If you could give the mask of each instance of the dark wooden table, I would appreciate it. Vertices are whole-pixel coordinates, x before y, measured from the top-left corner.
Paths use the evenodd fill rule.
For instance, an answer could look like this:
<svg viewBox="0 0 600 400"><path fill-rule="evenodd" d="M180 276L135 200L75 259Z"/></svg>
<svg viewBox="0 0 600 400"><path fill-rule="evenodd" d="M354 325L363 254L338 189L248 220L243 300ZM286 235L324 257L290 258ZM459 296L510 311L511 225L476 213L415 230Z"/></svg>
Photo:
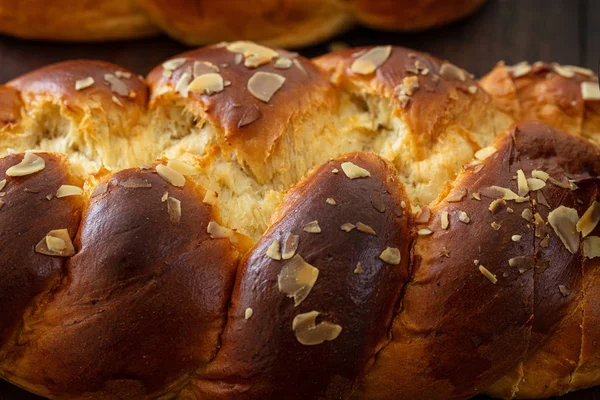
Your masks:
<svg viewBox="0 0 600 400"><path fill-rule="evenodd" d="M364 28L353 29L325 44L298 50L306 56L314 56L327 52L332 42L342 42L352 46L375 44L391 44L400 45L428 52L441 58L447 59L477 75L481 76L491 69L499 59L513 64L523 60L533 62L539 60L578 65L598 70L600 51L600 0L488 0L487 4L472 17L445 27L422 33L404 34L379 32ZM62 44L39 42L28 42L0 36L0 84L36 68L66 59L101 59L116 63L145 75L151 68L171 56L188 49L184 46L165 37L159 37L135 41L98 44ZM20 390L0 380L0 400L31 400L40 398ZM577 400L600 400L600 387L567 395L560 399Z"/></svg>

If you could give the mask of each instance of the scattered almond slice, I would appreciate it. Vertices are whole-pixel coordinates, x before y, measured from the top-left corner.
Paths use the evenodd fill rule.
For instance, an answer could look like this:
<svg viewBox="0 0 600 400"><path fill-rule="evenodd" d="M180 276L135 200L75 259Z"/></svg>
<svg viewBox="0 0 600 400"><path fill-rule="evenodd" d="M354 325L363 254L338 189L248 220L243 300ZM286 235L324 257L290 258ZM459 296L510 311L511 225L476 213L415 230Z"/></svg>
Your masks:
<svg viewBox="0 0 600 400"><path fill-rule="evenodd" d="M400 264L401 258L401 254L398 248L394 248L388 247L379 255L379 258L387 264L396 265Z"/></svg>
<svg viewBox="0 0 600 400"><path fill-rule="evenodd" d="M44 159L29 151L27 151L24 156L21 162L8 168L5 173L8 176L24 176L32 174L40 171L45 168L45 163Z"/></svg>
<svg viewBox="0 0 600 400"><path fill-rule="evenodd" d="M112 74L105 74L104 76L104 80L108 82L110 86L111 91L112 91L122 96L128 96L129 92L127 85L116 76Z"/></svg>
<svg viewBox="0 0 600 400"><path fill-rule="evenodd" d="M83 189L79 187L71 185L61 185L57 191L56 196L57 198L61 198L69 196L79 196L83 194Z"/></svg>
<svg viewBox="0 0 600 400"><path fill-rule="evenodd" d="M282 243L282 257L284 260L291 259L295 254L298 247L299 241L299 236L294 234L291 232L287 232L284 236Z"/></svg>
<svg viewBox="0 0 600 400"><path fill-rule="evenodd" d="M189 84L188 89L190 92L211 95L215 93L218 93L224 90L224 81L222 77L219 73L214 72L212 73L206 73L198 76Z"/></svg>
<svg viewBox="0 0 600 400"><path fill-rule="evenodd" d="M286 78L278 74L261 71L257 71L248 81L247 88L250 93L259 100L263 102L268 103L276 92L282 87L286 79Z"/></svg>
<svg viewBox="0 0 600 400"><path fill-rule="evenodd" d="M167 207L169 216L171 223L175 224L179 224L180 223L181 215L181 201L173 197L168 197L166 201L167 201Z"/></svg>
<svg viewBox="0 0 600 400"><path fill-rule="evenodd" d="M343 224L340 227L340 229L346 232L349 232L357 227L353 224L348 222Z"/></svg>
<svg viewBox="0 0 600 400"><path fill-rule="evenodd" d="M576 225L579 219L576 209L560 206L548 214L548 221L569 252L574 254L578 251L580 242L579 237L579 233L577 232Z"/></svg>
<svg viewBox="0 0 600 400"><path fill-rule="evenodd" d="M319 222L315 220L308 223L303 227L303 231L310 233L316 233L314 234L321 233L321 229L318 223Z"/></svg>
<svg viewBox="0 0 600 400"><path fill-rule="evenodd" d="M119 186L121 186L128 189L145 188L151 188L152 184L147 180L142 178L137 178L133 177L135 178L130 178L119 182Z"/></svg>
<svg viewBox="0 0 600 400"><path fill-rule="evenodd" d="M185 176L195 175L199 173L199 169L195 167L187 164L175 159L169 159L166 166L176 171Z"/></svg>
<svg viewBox="0 0 600 400"><path fill-rule="evenodd" d="M427 236L432 234L434 232L431 229L427 228L423 228L419 230L418 229L417 234L420 236Z"/></svg>
<svg viewBox="0 0 600 400"><path fill-rule="evenodd" d="M468 76L465 71L459 68L453 64L445 62L440 67L439 73L441 77L447 80L458 80L464 82Z"/></svg>
<svg viewBox="0 0 600 400"><path fill-rule="evenodd" d="M184 72L180 77L178 81L175 86L175 91L180 94L185 98L189 97L188 96L188 92L189 86L191 79L191 74L188 72Z"/></svg>
<svg viewBox="0 0 600 400"><path fill-rule="evenodd" d="M362 262L358 262L353 272L353 273L358 274L365 272L364 271L364 270L361 263Z"/></svg>
<svg viewBox="0 0 600 400"><path fill-rule="evenodd" d="M247 320L251 318L253 314L253 309L251 308L246 308L244 316L245 320Z"/></svg>
<svg viewBox="0 0 600 400"><path fill-rule="evenodd" d="M545 182L546 182L549 176L549 174L543 171L539 170L533 170L531 173L532 177L535 178L539 179Z"/></svg>
<svg viewBox="0 0 600 400"><path fill-rule="evenodd" d="M276 260L281 260L280 240L273 240L273 242L271 243L267 249L266 254L269 258Z"/></svg>
<svg viewBox="0 0 600 400"><path fill-rule="evenodd" d="M445 200L449 203L454 203L462 201L466 196L467 194L467 190L465 189L453 189L446 198Z"/></svg>
<svg viewBox="0 0 600 400"><path fill-rule="evenodd" d="M519 169L517 172L518 192L517 192L520 197L525 197L529 192L528 182L522 169Z"/></svg>
<svg viewBox="0 0 600 400"><path fill-rule="evenodd" d="M292 60L288 58L284 57L281 57L277 59L274 64L274 67L280 69L289 69L292 65Z"/></svg>
<svg viewBox="0 0 600 400"><path fill-rule="evenodd" d="M75 90L77 91L85 89L91 87L95 82L94 78L90 76L83 79L77 80L75 83Z"/></svg>
<svg viewBox="0 0 600 400"><path fill-rule="evenodd" d="M212 239L229 238L234 235L234 230L224 227L220 225L214 221L210 221L207 226L207 232Z"/></svg>
<svg viewBox="0 0 600 400"><path fill-rule="evenodd" d="M581 232L582 237L586 237L588 235L593 231L600 221L600 204L598 201L594 201L578 221L576 225L577 232Z"/></svg>
<svg viewBox="0 0 600 400"><path fill-rule="evenodd" d="M376 236L377 235L374 229L368 225L365 224L361 222L357 222L356 227L357 230L362 232L365 233Z"/></svg>
<svg viewBox="0 0 600 400"><path fill-rule="evenodd" d="M458 213L458 217L459 221L464 223L465 224L469 224L471 220L467 213L463 211L460 210L456 213Z"/></svg>
<svg viewBox="0 0 600 400"><path fill-rule="evenodd" d="M372 74L375 70L383 65L387 61L391 54L392 50L392 46L377 46L369 50L355 59L351 65L350 69L353 73L361 75L367 75Z"/></svg>
<svg viewBox="0 0 600 400"><path fill-rule="evenodd" d="M482 161L486 159L498 151L497 150L496 148L492 146L488 146L479 150L475 153L475 158Z"/></svg>
<svg viewBox="0 0 600 400"><path fill-rule="evenodd" d="M519 241L520 240L522 236L520 235L512 235L511 238L512 241L515 242Z"/></svg>
<svg viewBox="0 0 600 400"><path fill-rule="evenodd" d="M160 164L155 167L157 174L168 183L174 186L178 187L182 187L185 183L185 179L184 175L172 168L162 164Z"/></svg>
<svg viewBox="0 0 600 400"><path fill-rule="evenodd" d="M317 311L311 311L309 312L300 314L295 317L292 324L292 328L298 341L304 345L317 345L327 341L331 341L337 338L342 330L342 326L325 321L316 324L316 319L319 314Z"/></svg>
<svg viewBox="0 0 600 400"><path fill-rule="evenodd" d="M72 256L76 253L67 229L59 229L57 230L52 230L36 245L35 250L38 253L51 256L68 257Z"/></svg>
<svg viewBox="0 0 600 400"><path fill-rule="evenodd" d="M186 58L175 58L170 60L169 60L162 63L163 70L164 69L169 71L173 71L176 70L180 67L186 62Z"/></svg>
<svg viewBox="0 0 600 400"><path fill-rule="evenodd" d="M0 180L0 191L2 191L6 185L6 181L7 183L6 179L2 179L4 180Z"/></svg>
<svg viewBox="0 0 600 400"><path fill-rule="evenodd" d="M445 230L448 229L449 225L449 215L448 211L442 211L440 218L440 222L441 228Z"/></svg>
<svg viewBox="0 0 600 400"><path fill-rule="evenodd" d="M585 100L600 100L600 89L597 82L594 82L586 81L581 83L581 90L582 98Z"/></svg>
<svg viewBox="0 0 600 400"><path fill-rule="evenodd" d="M541 189L546 186L546 185L545 181L537 178L527 178L527 185L530 191L536 191Z"/></svg>
<svg viewBox="0 0 600 400"><path fill-rule="evenodd" d="M294 306L296 307L304 301L310 293L317 280L319 274L319 270L304 260L300 255L296 254L284 265L278 276L278 287L279 291L294 299Z"/></svg>
<svg viewBox="0 0 600 400"><path fill-rule="evenodd" d="M335 200L332 198L327 198L326 201L327 204L331 205L335 205L337 204Z"/></svg>
<svg viewBox="0 0 600 400"><path fill-rule="evenodd" d="M593 258L600 257L600 237L596 236L587 236L583 241L583 253L584 257L591 259Z"/></svg>
<svg viewBox="0 0 600 400"><path fill-rule="evenodd" d="M496 276L497 275L492 274L489 270L482 265L479 265L478 269L491 283L496 284L498 280Z"/></svg>
<svg viewBox="0 0 600 400"><path fill-rule="evenodd" d="M349 179L353 179L369 177L371 176L369 171L351 162L343 162L341 165L342 170Z"/></svg>
<svg viewBox="0 0 600 400"><path fill-rule="evenodd" d="M90 195L90 198L93 198L106 193L108 192L108 183L103 183L94 188L94 189Z"/></svg>

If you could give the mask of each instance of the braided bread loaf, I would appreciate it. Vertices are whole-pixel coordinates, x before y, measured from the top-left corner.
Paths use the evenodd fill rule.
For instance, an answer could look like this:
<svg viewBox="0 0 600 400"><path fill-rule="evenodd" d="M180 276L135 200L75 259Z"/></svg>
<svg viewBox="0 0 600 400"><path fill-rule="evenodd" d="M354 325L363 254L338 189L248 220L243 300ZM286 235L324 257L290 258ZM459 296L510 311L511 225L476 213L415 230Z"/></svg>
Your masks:
<svg viewBox="0 0 600 400"><path fill-rule="evenodd" d="M380 29L407 31L421 30L445 24L471 14L483 4L484 0L262 0L258 1L226 0L134 0L0 0L0 32L24 38L82 41L133 38L154 35L161 31L187 44L196 45L213 43L225 40L250 39L277 46L301 46L325 40L357 22Z"/></svg>
<svg viewBox="0 0 600 400"><path fill-rule="evenodd" d="M341 51L310 61L287 51L269 49L246 41L195 49L154 68L146 80L109 63L89 61L62 62L21 77L0 88L0 147L15 149L1 159L0 264L0 376L39 395L63 399L365 399L466 398L481 392L500 397L543 397L600 384L600 225L600 163L597 77L585 69L542 64L498 67L479 83L464 70L425 54L388 46ZM516 123L522 117L544 120Z"/></svg>

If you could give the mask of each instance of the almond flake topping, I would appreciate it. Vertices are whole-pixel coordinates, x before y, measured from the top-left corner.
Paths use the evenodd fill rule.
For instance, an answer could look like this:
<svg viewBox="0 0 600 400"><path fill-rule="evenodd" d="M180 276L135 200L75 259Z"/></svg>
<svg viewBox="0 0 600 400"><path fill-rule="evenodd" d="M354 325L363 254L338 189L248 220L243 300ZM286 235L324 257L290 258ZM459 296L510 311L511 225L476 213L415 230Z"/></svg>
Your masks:
<svg viewBox="0 0 600 400"><path fill-rule="evenodd" d="M198 76L189 84L188 89L191 92L204 94L209 95L223 91L224 87L224 81L222 77L219 73L214 72L212 73L206 73Z"/></svg>
<svg viewBox="0 0 600 400"><path fill-rule="evenodd" d="M80 80L75 81L75 90L79 91L87 88L93 85L95 82L94 78L90 76Z"/></svg>
<svg viewBox="0 0 600 400"><path fill-rule="evenodd" d="M567 68L563 67L556 63L553 63L552 66L554 71L559 75L565 78L573 78L576 74L571 70Z"/></svg>
<svg viewBox="0 0 600 400"><path fill-rule="evenodd" d="M130 79L132 76L133 75L129 72L117 70L116 72L115 70L115 76L119 78L121 78Z"/></svg>
<svg viewBox="0 0 600 400"><path fill-rule="evenodd" d="M281 57L277 59L274 64L274 67L280 69L287 69L291 67L292 65L292 60L288 58L284 57Z"/></svg>
<svg viewBox="0 0 600 400"><path fill-rule="evenodd" d="M369 171L351 162L343 162L341 165L342 170L349 179L355 179L359 178L370 177L371 175Z"/></svg>
<svg viewBox="0 0 600 400"><path fill-rule="evenodd" d="M578 73L586 76L591 77L595 74L594 73L592 70L585 68L577 66L567 65L565 65L562 67L570 70L576 73Z"/></svg>
<svg viewBox="0 0 600 400"><path fill-rule="evenodd" d="M340 229L346 232L350 232L352 230L356 228L357 227L353 224L348 222L340 226Z"/></svg>
<svg viewBox="0 0 600 400"><path fill-rule="evenodd" d="M219 67L210 62L204 61L194 61L192 69L193 75L194 77L198 77L204 74L212 73L216 73L220 72L220 71Z"/></svg>
<svg viewBox="0 0 600 400"><path fill-rule="evenodd" d="M373 73L378 68L384 64L388 59L392 51L392 46L378 46L369 50L354 60L350 68L353 73L363 75L368 75Z"/></svg>
<svg viewBox="0 0 600 400"><path fill-rule="evenodd" d="M466 196L467 194L467 190L465 189L456 189L451 191L449 195L445 198L448 203L454 203L462 201Z"/></svg>
<svg viewBox="0 0 600 400"><path fill-rule="evenodd" d="M488 146L479 150L475 153L475 158L482 161L486 159L498 151L497 150L496 148L492 146Z"/></svg>
<svg viewBox="0 0 600 400"><path fill-rule="evenodd" d="M247 87L248 91L255 97L261 101L268 103L276 92L282 87L286 79L286 78L278 74L262 71L258 71L248 80Z"/></svg>
<svg viewBox="0 0 600 400"><path fill-rule="evenodd" d="M175 58L162 63L163 70L164 69L169 71L173 71L176 70L180 67L186 62L186 58Z"/></svg>
<svg viewBox="0 0 600 400"><path fill-rule="evenodd" d="M396 265L400 264L401 258L401 254L398 248L394 248L388 247L379 255L379 258L387 264Z"/></svg>
<svg viewBox="0 0 600 400"><path fill-rule="evenodd" d="M579 248L579 233L577 232L576 225L579 219L576 209L560 206L548 214L548 221L557 235L571 254L575 254Z"/></svg>
<svg viewBox="0 0 600 400"><path fill-rule="evenodd" d="M300 255L296 254L291 260L286 263L278 275L278 288L280 292L284 293L289 297L294 299L294 307L300 305L308 296L317 280L319 274L319 270L304 260Z"/></svg>
<svg viewBox="0 0 600 400"><path fill-rule="evenodd" d="M337 204L335 200L332 198L327 198L326 201L327 204L331 205L335 205Z"/></svg>
<svg viewBox="0 0 600 400"><path fill-rule="evenodd" d="M596 236L587 236L583 241L583 253L584 257L591 259L593 258L600 257L600 237Z"/></svg>
<svg viewBox="0 0 600 400"><path fill-rule="evenodd" d="M598 201L594 201L592 204L578 221L576 225L577 232L581 232L583 238L591 233L600 221L600 204Z"/></svg>
<svg viewBox="0 0 600 400"><path fill-rule="evenodd" d="M45 163L44 159L29 151L27 151L24 156L22 160L19 164L14 165L7 169L5 173L8 176L23 176L32 174L40 171L45 168Z"/></svg>
<svg viewBox="0 0 600 400"><path fill-rule="evenodd" d="M6 203L4 201L0 200L0 211Z"/></svg>
<svg viewBox="0 0 600 400"><path fill-rule="evenodd" d="M198 169L195 167L187 164L175 159L170 159L167 164L167 168L168 167L176 171L185 176L194 175L199 173Z"/></svg>
<svg viewBox="0 0 600 400"><path fill-rule="evenodd" d="M125 188L131 189L140 188L150 188L153 186L152 185L148 180L140 178L129 178L129 179L119 182L119 185ZM57 196L58 198L58 193Z"/></svg>
<svg viewBox="0 0 600 400"><path fill-rule="evenodd" d="M315 220L308 223L303 227L303 231L310 233L321 233L321 229L319 225L317 220Z"/></svg>
<svg viewBox="0 0 600 400"><path fill-rule="evenodd" d="M79 196L83 194L83 189L79 187L71 185L61 185L57 191L56 196L58 198L59 198L70 196Z"/></svg>
<svg viewBox="0 0 600 400"><path fill-rule="evenodd" d="M496 223L498 222L493 221L491 224L491 226L494 230L498 231L501 227L501 224Z"/></svg>
<svg viewBox="0 0 600 400"><path fill-rule="evenodd" d="M280 240L273 240L273 242L271 243L267 249L266 254L269 258L276 260L281 260Z"/></svg>
<svg viewBox="0 0 600 400"><path fill-rule="evenodd" d="M161 198L161 202L165 202L169 197L169 195L168 191L165 191Z"/></svg>
<svg viewBox="0 0 600 400"><path fill-rule="evenodd" d="M6 185L6 179L4 179L0 181L0 191L2 191Z"/></svg>
<svg viewBox="0 0 600 400"><path fill-rule="evenodd" d="M206 190L206 191L205 195L203 199L203 203L211 205L216 205L218 199L218 195L217 192L210 190Z"/></svg>
<svg viewBox="0 0 600 400"><path fill-rule="evenodd" d="M512 73L513 77L516 78L523 76L527 74L531 71L531 67L528 63L524 61L511 67L509 67L509 69Z"/></svg>
<svg viewBox="0 0 600 400"><path fill-rule="evenodd" d="M185 182L185 178L183 174L174 169L170 167L165 165L160 164L155 167L156 171L160 177L173 186L180 187L184 186Z"/></svg>
<svg viewBox="0 0 600 400"><path fill-rule="evenodd" d="M533 268L535 265L535 260L533 256L518 256L508 260L509 266L518 269L521 274L528 270Z"/></svg>
<svg viewBox="0 0 600 400"><path fill-rule="evenodd" d="M529 197L522 197L518 195L511 190L503 187L495 186L491 186L487 188L483 188L479 191L481 195L491 198L498 199L500 198L504 200L513 200L518 203L521 203L529 200Z"/></svg>
<svg viewBox="0 0 600 400"><path fill-rule="evenodd" d="M376 233L372 227L361 222L357 222L356 227L357 230L368 234L376 236Z"/></svg>
<svg viewBox="0 0 600 400"><path fill-rule="evenodd" d="M582 98L585 100L600 100L600 89L597 82L590 82L586 81L581 83L581 90Z"/></svg>
<svg viewBox="0 0 600 400"><path fill-rule="evenodd" d="M449 226L449 215L448 211L442 211L440 218L440 224L442 229L446 230Z"/></svg>
<svg viewBox="0 0 600 400"><path fill-rule="evenodd" d="M52 256L69 257L76 253L67 229L51 230L35 247L35 251L41 254Z"/></svg>
<svg viewBox="0 0 600 400"><path fill-rule="evenodd" d="M253 309L251 308L246 308L244 316L245 320L246 320L250 319L253 314Z"/></svg>
<svg viewBox="0 0 600 400"><path fill-rule="evenodd" d="M189 85L191 80L191 74L188 72L184 72L180 77L180 78L176 84L175 89L176 92L181 94L183 97L187 98L188 96Z"/></svg>
<svg viewBox="0 0 600 400"><path fill-rule="evenodd" d="M214 221L210 221L207 226L207 232L212 239L229 238L234 235L234 230L224 227L220 225Z"/></svg>
<svg viewBox="0 0 600 400"><path fill-rule="evenodd" d="M530 191L536 191L541 189L546 186L546 185L545 181L537 178L527 178L527 185Z"/></svg>
<svg viewBox="0 0 600 400"><path fill-rule="evenodd" d="M506 206L506 201L503 199L494 199L490 204L488 208L491 213L494 214L498 211L499 211Z"/></svg>
<svg viewBox="0 0 600 400"><path fill-rule="evenodd" d="M433 232L432 230L427 228L423 228L423 229L418 230L417 234L421 236L427 236L432 234Z"/></svg>
<svg viewBox="0 0 600 400"><path fill-rule="evenodd" d="M447 80L454 80L465 81L467 77L466 72L453 64L446 62L444 62L440 68L439 73L441 77Z"/></svg>
<svg viewBox="0 0 600 400"><path fill-rule="evenodd" d="M520 235L512 235L511 238L512 241L515 242L519 241L520 240L522 236Z"/></svg>
<svg viewBox="0 0 600 400"><path fill-rule="evenodd" d="M108 82L110 85L110 90L122 96L128 96L129 92L127 85L116 76L112 74L105 74L104 76L104 80Z"/></svg>
<svg viewBox="0 0 600 400"><path fill-rule="evenodd" d="M465 224L469 224L471 220L470 219L466 212L458 210L458 217L459 221L465 223Z"/></svg>
<svg viewBox="0 0 600 400"><path fill-rule="evenodd" d="M519 169L517 172L518 190L518 194L521 198L525 196L529 193L529 189L525 175L522 169Z"/></svg>
<svg viewBox="0 0 600 400"><path fill-rule="evenodd" d="M342 326L326 321L316 324L316 318L320 313L316 311L311 311L306 313L300 314L295 317L292 324L292 328L298 341L304 345L317 345L327 341L332 341L338 337L342 330Z"/></svg>
<svg viewBox="0 0 600 400"><path fill-rule="evenodd" d="M169 216L171 223L175 224L179 224L180 223L181 215L181 201L173 197L168 197L166 201L167 201L167 208Z"/></svg>
<svg viewBox="0 0 600 400"><path fill-rule="evenodd" d="M236 53L241 54L245 59L244 65L250 68L254 68L269 63L274 58L280 56L277 52L267 47L248 41L237 41L231 43L226 46L227 50Z"/></svg>
<svg viewBox="0 0 600 400"><path fill-rule="evenodd" d="M548 180L549 174L543 171L539 170L533 170L531 173L532 177L535 178L539 179L545 182L546 182L547 178Z"/></svg>
<svg viewBox="0 0 600 400"><path fill-rule="evenodd" d="M364 270L361 263L362 262L358 262L353 272L353 273L358 274L365 272L364 271Z"/></svg>
<svg viewBox="0 0 600 400"><path fill-rule="evenodd" d="M496 276L497 275L492 274L489 270L482 265L479 265L478 269L491 283L496 284L498 280Z"/></svg>
<svg viewBox="0 0 600 400"><path fill-rule="evenodd" d="M282 246L282 257L284 260L291 259L295 254L298 247L299 240L299 236L294 234L288 231L284 236Z"/></svg>
<svg viewBox="0 0 600 400"><path fill-rule="evenodd" d="M92 198L103 194L107 192L108 190L108 183L103 183L99 185L91 192L90 198Z"/></svg>

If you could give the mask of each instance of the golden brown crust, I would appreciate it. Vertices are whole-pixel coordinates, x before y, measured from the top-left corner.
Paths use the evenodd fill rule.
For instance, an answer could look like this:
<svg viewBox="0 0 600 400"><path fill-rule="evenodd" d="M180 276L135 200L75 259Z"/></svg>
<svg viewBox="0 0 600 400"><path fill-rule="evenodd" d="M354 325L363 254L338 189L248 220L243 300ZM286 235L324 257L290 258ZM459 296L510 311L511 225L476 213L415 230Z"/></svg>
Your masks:
<svg viewBox="0 0 600 400"><path fill-rule="evenodd" d="M376 353L387 341L387 331L402 288L408 277L409 246L411 241L409 214L398 205L409 201L391 168L375 155L357 153L326 163L298 185L289 190L286 202L279 212L280 217L241 263L232 299L227 328L223 334L221 348L215 360L199 373L199 381L194 384L203 399L270 399L347 398ZM278 291L277 278L286 262L270 259L266 253L273 240L283 241L288 231L300 236L296 253L319 270L318 278L308 297L295 308L294 301ZM341 325L342 331L336 339L318 346L307 346L298 342L291 328L295 315L318 310L321 319ZM369 171L370 177L350 180L342 171L341 163L351 162ZM399 265L386 264L378 257L387 247L398 248L402 257ZM344 223L368 224L376 232L376 236L354 229L348 233L340 228ZM321 233L305 233L302 227L311 221L318 221ZM244 319L244 312L248 307L254 311L248 320ZM336 205L327 204L327 198L334 198ZM348 253L348 247L358 250ZM362 269L356 270L358 262Z"/></svg>
<svg viewBox="0 0 600 400"><path fill-rule="evenodd" d="M374 1L370 0L352 0L350 3L356 18L361 22L372 27L389 30L410 31L421 30L445 24L464 17L474 12L483 4L485 0L425 0L421 1L401 0Z"/></svg>
<svg viewBox="0 0 600 400"><path fill-rule="evenodd" d="M169 185L153 170L123 170L109 178L106 188L91 198L75 243L78 253L70 259L66 268L69 280L53 293L54 300L24 321L24 328L18 340L36 346L16 346L10 352L4 372L8 376L46 389L43 394L76 399L85 394L89 398L153 398L158 395L180 390L195 369L212 359L217 350L219 335L225 322L225 315L231 292L238 254L227 239L210 240L206 226L212 219L210 207L202 202L203 192L189 181L183 189ZM167 202L160 201L165 192L181 202L181 220L176 225L171 221ZM61 352L65 357L46 357Z"/></svg>
<svg viewBox="0 0 600 400"><path fill-rule="evenodd" d="M44 39L74 41L111 40L149 36L158 33L158 29L153 25L133 0L104 0L91 3L82 1L58 0L49 1L39 0L21 0L17 2L9 0L0 0L0 32L28 39Z"/></svg>
<svg viewBox="0 0 600 400"><path fill-rule="evenodd" d="M0 128L6 125L11 124L15 122L19 119L21 109L23 105L18 91L16 89L6 86L0 86Z"/></svg>

